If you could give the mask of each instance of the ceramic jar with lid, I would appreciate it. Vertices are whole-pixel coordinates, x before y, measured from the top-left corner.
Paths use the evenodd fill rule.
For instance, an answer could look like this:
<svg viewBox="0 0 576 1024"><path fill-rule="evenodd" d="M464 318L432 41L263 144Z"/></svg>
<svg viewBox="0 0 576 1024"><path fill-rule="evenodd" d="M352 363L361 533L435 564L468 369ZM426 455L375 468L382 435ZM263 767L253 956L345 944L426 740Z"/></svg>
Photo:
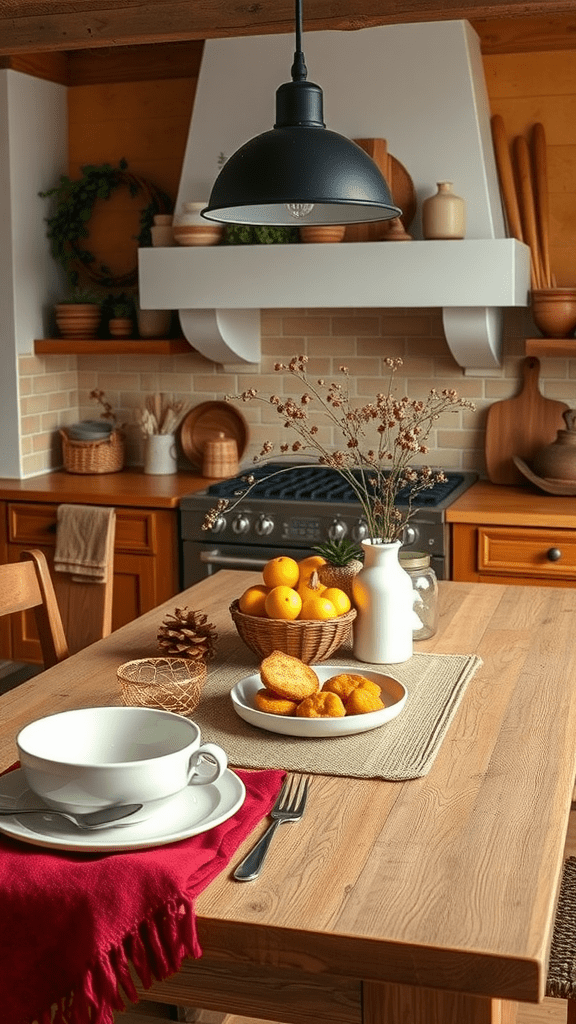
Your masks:
<svg viewBox="0 0 576 1024"><path fill-rule="evenodd" d="M413 640L423 640L432 636L437 632L438 616L438 585L436 575L430 564L430 555L424 552L400 551L399 558L400 563L411 579L414 594L413 615Z"/></svg>
<svg viewBox="0 0 576 1024"><path fill-rule="evenodd" d="M438 192L424 201L422 208L422 222L424 238L428 240L456 240L465 238L466 225L465 204L464 200L453 192L453 183L448 181L439 181L437 185Z"/></svg>
<svg viewBox="0 0 576 1024"><path fill-rule="evenodd" d="M175 245L173 234L173 230L172 225L173 219L172 215L162 214L154 215L154 222L151 229L152 247L164 247Z"/></svg>
<svg viewBox="0 0 576 1024"><path fill-rule="evenodd" d="M533 471L541 478L546 479L569 481L576 481L576 410L566 410L563 414L567 429L558 431L554 442L537 451L533 457L532 466Z"/></svg>
<svg viewBox="0 0 576 1024"><path fill-rule="evenodd" d="M182 204L180 212L173 219L173 236L176 242L181 245L214 245L220 243L223 233L223 225L208 221L201 216L201 210L208 206L206 201L199 202L186 202Z"/></svg>

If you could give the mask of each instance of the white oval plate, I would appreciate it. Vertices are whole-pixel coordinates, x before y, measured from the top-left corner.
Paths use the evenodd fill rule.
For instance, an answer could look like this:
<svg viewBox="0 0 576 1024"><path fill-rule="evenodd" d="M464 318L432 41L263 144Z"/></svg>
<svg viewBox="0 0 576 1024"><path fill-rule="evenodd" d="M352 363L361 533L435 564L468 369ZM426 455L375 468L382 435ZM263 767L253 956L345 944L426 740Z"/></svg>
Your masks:
<svg viewBox="0 0 576 1024"><path fill-rule="evenodd" d="M381 686L381 698L387 707L378 711L341 718L314 719L268 714L257 709L254 700L255 694L263 685L260 674L256 673L240 680L231 691L232 704L239 717L256 727L280 734L308 738L316 738L352 735L378 728L397 716L405 705L408 694L403 684L389 676L355 667L319 664L311 666L317 674L321 685L332 676L346 672L362 675Z"/></svg>

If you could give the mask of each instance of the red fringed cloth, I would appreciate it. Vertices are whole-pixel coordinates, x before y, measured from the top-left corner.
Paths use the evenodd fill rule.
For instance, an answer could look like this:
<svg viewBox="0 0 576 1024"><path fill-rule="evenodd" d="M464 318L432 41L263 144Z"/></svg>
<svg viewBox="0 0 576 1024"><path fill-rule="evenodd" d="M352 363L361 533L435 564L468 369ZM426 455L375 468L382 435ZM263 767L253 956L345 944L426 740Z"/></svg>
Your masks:
<svg viewBox="0 0 576 1024"><path fill-rule="evenodd" d="M6 1024L113 1024L113 1011L126 1008L121 989L133 1003L139 999L128 969L131 963L145 988L177 972L184 958L202 956L196 932L195 899L227 865L242 842L271 810L285 775L283 771L237 772L246 787L246 801L234 816L210 831L170 845L143 850L95 855L43 850L5 836L0 836L0 1020Z"/></svg>

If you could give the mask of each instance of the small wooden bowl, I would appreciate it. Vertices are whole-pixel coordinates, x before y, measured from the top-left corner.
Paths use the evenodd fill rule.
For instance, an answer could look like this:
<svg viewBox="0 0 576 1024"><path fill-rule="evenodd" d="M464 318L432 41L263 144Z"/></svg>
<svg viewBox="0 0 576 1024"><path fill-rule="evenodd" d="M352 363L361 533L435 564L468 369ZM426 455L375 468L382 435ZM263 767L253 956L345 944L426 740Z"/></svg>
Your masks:
<svg viewBox="0 0 576 1024"><path fill-rule="evenodd" d="M333 619L320 621L312 620L280 620L248 615L239 611L238 601L234 601L230 607L230 613L239 635L245 644L261 659L278 650L297 658L308 665L326 660L349 639L353 622L357 614L356 609L352 609L346 614Z"/></svg>
<svg viewBox="0 0 576 1024"><path fill-rule="evenodd" d="M346 231L346 227L339 225L311 225L299 227L299 234L301 242L306 243L335 243L343 241Z"/></svg>
<svg viewBox="0 0 576 1024"><path fill-rule="evenodd" d="M531 296L532 315L536 325L544 337L561 338L569 338L573 336L576 329L576 288L552 288L533 290Z"/></svg>

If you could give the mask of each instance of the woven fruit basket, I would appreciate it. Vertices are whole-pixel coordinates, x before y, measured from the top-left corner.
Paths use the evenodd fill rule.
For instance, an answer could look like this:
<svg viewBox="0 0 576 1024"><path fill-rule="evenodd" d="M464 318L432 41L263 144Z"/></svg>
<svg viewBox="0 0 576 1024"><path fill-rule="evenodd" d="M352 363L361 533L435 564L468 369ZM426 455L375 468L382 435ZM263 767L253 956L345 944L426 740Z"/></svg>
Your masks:
<svg viewBox="0 0 576 1024"><path fill-rule="evenodd" d="M308 664L326 660L350 638L352 625L357 613L355 608L345 614L331 620L280 620L248 615L239 610L238 601L234 601L230 606L230 613L239 635L245 644L261 658L267 657L272 651L277 650L295 657Z"/></svg>
<svg viewBox="0 0 576 1024"><path fill-rule="evenodd" d="M123 470L125 455L125 441L123 433L118 430L113 430L107 438L97 441L79 441L71 439L64 430L60 430L62 441L64 467L68 472L76 474L96 474L117 472Z"/></svg>

